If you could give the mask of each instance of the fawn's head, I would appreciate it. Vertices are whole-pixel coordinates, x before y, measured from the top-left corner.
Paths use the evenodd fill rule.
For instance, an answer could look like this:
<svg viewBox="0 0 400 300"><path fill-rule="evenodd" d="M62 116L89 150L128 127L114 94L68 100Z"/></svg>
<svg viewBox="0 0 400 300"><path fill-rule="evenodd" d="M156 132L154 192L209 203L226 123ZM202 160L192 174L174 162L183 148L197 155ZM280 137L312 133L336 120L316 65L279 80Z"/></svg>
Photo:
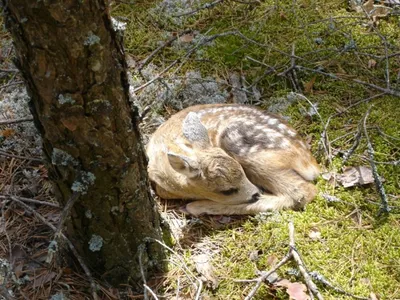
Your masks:
<svg viewBox="0 0 400 300"><path fill-rule="evenodd" d="M195 193L204 198L228 204L231 203L242 203L250 201L256 201L259 196L259 189L249 181L245 174L241 165L220 148L212 147L208 135L207 130L201 122L199 117L195 112L190 112L183 122L182 129L185 137L189 143L180 146L188 155L183 155L171 152L168 152L168 160L173 169L186 177L187 183L192 188Z"/></svg>

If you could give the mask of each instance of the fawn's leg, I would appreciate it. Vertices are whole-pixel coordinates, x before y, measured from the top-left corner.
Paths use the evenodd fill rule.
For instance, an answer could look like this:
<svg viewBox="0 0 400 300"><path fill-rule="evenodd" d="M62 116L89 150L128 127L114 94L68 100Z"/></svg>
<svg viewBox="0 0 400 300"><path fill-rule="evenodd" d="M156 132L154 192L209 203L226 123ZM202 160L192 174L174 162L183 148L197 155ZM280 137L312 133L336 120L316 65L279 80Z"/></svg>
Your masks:
<svg viewBox="0 0 400 300"><path fill-rule="evenodd" d="M286 208L291 208L286 205L293 202L287 197L283 196L276 196L267 194L263 194L256 202L230 205L229 205L209 200L199 200L189 203L184 207L184 211L188 213L196 216L204 214L215 215L229 215L256 214L260 212L273 211Z"/></svg>
<svg viewBox="0 0 400 300"><path fill-rule="evenodd" d="M242 159L241 163L249 180L257 186L261 187L276 196L282 196L287 201L284 206L288 208L298 209L303 207L314 198L317 192L316 188L313 184L306 180L293 169L290 168L290 157L283 157L288 160L285 162L280 162L269 158L265 154L261 153L251 158Z"/></svg>

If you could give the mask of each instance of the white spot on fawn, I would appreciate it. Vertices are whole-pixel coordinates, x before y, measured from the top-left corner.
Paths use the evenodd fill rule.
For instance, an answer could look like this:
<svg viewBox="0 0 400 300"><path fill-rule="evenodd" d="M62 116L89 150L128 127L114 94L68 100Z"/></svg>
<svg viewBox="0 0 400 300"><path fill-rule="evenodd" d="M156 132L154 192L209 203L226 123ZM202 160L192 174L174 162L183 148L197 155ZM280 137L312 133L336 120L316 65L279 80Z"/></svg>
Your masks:
<svg viewBox="0 0 400 300"><path fill-rule="evenodd" d="M287 128L287 126L285 124L281 123L278 125L278 127L281 131L285 131Z"/></svg>
<svg viewBox="0 0 400 300"><path fill-rule="evenodd" d="M278 119L272 118L268 120L268 124L271 125L276 125L274 124L278 123Z"/></svg>
<svg viewBox="0 0 400 300"><path fill-rule="evenodd" d="M285 149L289 147L290 145L289 141L286 139L282 139L280 144L279 147L283 149Z"/></svg>

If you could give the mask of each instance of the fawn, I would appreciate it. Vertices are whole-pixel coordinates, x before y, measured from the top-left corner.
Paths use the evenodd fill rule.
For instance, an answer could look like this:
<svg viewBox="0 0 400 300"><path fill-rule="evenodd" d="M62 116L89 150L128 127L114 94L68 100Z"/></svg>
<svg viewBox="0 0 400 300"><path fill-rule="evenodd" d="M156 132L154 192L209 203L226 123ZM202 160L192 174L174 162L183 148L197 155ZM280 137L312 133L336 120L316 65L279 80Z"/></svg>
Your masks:
<svg viewBox="0 0 400 300"><path fill-rule="evenodd" d="M319 174L319 168L315 159L297 133L282 119L251 106L232 104L213 104L188 107L174 115L157 129L147 145L147 154L149 159L148 168L149 177L155 184L156 193L163 199L188 199L197 201L189 203L182 209L186 212L194 215L209 214L250 214L287 208L300 209L314 198L317 191L315 186L311 183Z"/></svg>

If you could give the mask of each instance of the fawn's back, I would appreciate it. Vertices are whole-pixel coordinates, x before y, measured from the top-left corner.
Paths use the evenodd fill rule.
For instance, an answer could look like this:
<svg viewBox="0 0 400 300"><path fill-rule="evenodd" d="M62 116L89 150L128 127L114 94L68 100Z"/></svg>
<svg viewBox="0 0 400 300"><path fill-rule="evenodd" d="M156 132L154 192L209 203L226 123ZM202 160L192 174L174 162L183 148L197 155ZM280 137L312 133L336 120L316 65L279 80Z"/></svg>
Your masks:
<svg viewBox="0 0 400 300"><path fill-rule="evenodd" d="M230 104L200 105L187 108L174 115L154 132L147 148L150 178L157 184L157 193L163 198L208 199L226 205L233 205L259 202L261 190L281 199L272 198L268 200L270 203L277 202L271 209L300 206L311 200L315 194L314 186L307 182L316 178L319 173L318 165L298 133L279 117L250 106ZM233 213L241 213L235 209Z"/></svg>

